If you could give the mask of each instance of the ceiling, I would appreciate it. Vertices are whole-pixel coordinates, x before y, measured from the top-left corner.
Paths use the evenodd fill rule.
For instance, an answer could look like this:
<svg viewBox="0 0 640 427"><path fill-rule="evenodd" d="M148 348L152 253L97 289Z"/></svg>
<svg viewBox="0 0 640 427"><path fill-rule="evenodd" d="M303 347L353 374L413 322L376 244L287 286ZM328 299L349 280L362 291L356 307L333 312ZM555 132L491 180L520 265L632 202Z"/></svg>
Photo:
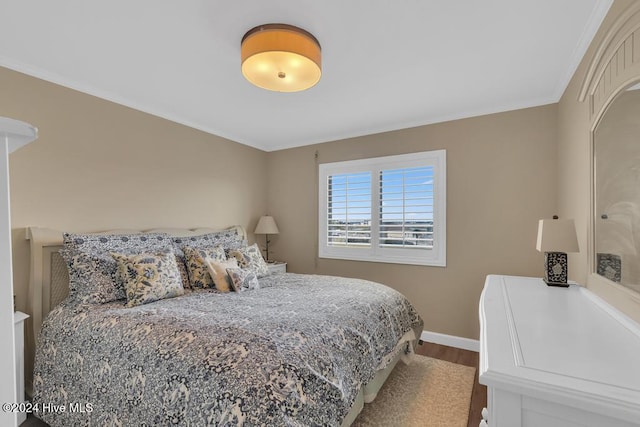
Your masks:
<svg viewBox="0 0 640 427"><path fill-rule="evenodd" d="M269 0L220 1L216 0L122 0L100 1L74 0L1 0L0 65L267 151L293 147L556 102L558 101L613 0L399 0ZM247 30L264 23L286 23L306 29L317 37L322 47L323 75L318 85L299 93L274 93L251 86L240 72L240 41Z"/></svg>

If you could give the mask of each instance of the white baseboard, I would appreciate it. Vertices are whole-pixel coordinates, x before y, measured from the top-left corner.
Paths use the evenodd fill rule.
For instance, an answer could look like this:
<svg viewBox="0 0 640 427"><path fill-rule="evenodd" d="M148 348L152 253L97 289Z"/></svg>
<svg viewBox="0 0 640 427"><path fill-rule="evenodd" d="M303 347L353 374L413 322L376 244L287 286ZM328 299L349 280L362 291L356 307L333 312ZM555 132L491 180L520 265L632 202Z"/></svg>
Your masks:
<svg viewBox="0 0 640 427"><path fill-rule="evenodd" d="M480 344L478 340L476 340L460 337L428 331L423 331L420 338L423 341L467 350L479 352Z"/></svg>

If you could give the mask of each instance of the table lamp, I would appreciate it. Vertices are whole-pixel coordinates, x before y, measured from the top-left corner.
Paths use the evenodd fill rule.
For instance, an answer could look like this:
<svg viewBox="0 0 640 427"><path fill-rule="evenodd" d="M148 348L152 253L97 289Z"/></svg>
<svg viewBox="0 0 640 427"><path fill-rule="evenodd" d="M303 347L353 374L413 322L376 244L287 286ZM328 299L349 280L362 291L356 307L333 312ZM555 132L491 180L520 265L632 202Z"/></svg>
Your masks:
<svg viewBox="0 0 640 427"><path fill-rule="evenodd" d="M268 247L269 241L268 234L279 234L279 231L274 219L272 216L262 216L259 220L254 233L257 234L265 234L266 252L266 261L269 262L269 254Z"/></svg>
<svg viewBox="0 0 640 427"><path fill-rule="evenodd" d="M536 250L545 253L545 266L544 281L549 286L569 287L567 280L568 276L568 263L567 252L579 252L574 220L570 219L566 220L561 220L556 216L551 219L545 219L539 220Z"/></svg>

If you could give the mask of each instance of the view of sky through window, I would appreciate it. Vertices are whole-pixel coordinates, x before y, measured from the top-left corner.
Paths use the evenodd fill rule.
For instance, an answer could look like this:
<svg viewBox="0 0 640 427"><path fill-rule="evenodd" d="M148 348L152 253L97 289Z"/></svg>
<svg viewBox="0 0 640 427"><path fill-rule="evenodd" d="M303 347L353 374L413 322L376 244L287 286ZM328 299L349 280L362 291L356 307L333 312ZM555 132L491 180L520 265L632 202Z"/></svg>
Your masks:
<svg viewBox="0 0 640 427"><path fill-rule="evenodd" d="M330 244L361 246L368 246L371 242L371 222L375 215L379 223L379 244L383 246L430 247L433 243L433 224L434 172L431 166L385 170L381 170L375 182L376 187L372 187L372 172L337 174L328 177L328 218Z"/></svg>

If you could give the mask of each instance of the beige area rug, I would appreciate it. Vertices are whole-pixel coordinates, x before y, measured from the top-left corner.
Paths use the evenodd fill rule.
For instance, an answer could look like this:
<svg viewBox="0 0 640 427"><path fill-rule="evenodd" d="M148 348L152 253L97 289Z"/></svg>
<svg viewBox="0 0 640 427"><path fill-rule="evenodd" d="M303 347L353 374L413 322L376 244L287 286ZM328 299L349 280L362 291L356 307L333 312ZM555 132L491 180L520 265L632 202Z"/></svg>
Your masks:
<svg viewBox="0 0 640 427"><path fill-rule="evenodd" d="M475 368L448 362L423 356L415 355L411 363L407 365L400 361L372 403L366 405L352 426L366 427L467 427L468 417L475 374Z"/></svg>

